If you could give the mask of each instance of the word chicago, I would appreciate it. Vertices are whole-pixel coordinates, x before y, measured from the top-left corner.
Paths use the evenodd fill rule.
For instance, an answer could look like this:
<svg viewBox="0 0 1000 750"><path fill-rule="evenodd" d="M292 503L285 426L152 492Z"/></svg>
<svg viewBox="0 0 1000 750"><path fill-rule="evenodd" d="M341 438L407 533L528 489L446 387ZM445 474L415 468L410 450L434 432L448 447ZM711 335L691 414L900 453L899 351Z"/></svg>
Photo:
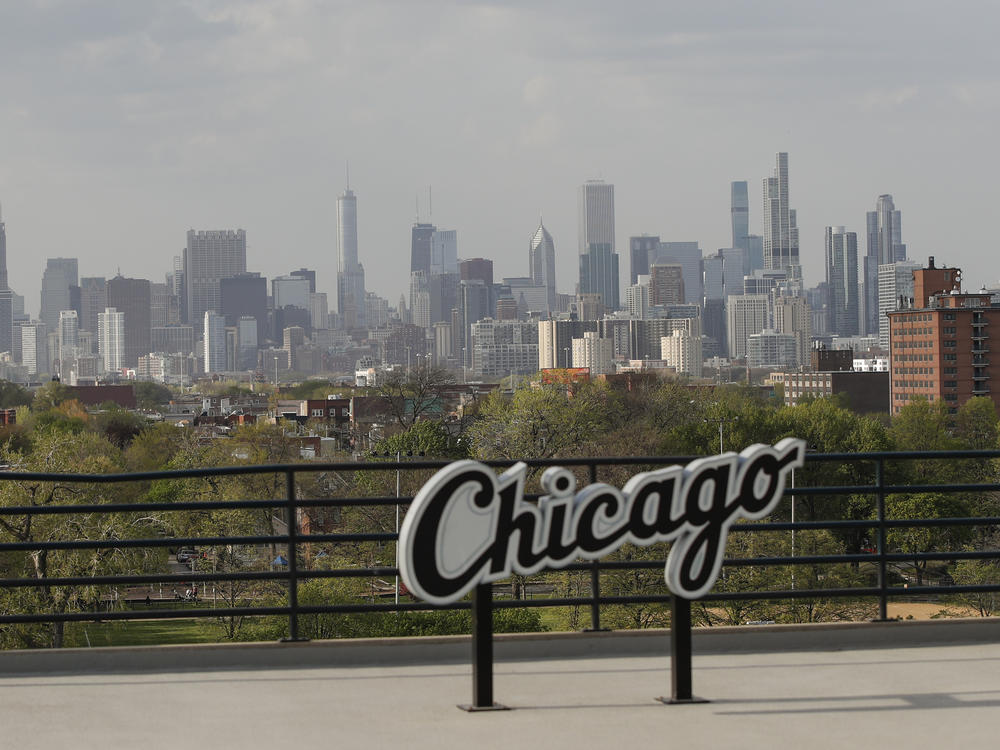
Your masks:
<svg viewBox="0 0 1000 750"><path fill-rule="evenodd" d="M665 580L672 593L693 600L710 591L721 569L729 527L739 519L758 520L770 513L781 497L790 471L804 464L805 442L788 437L773 446L756 444L740 452L698 459L685 466L674 466L635 475L620 489L600 482L576 491L576 479L569 470L555 466L545 471L540 482L545 493L535 504L523 498L527 466L520 462L499 476L485 465L470 460L455 462L440 471L417 493L400 530L400 572L408 591L433 604L446 604L459 600L476 585L567 566L577 559L597 559L628 543L645 546L660 542L672 542L665 569Z"/></svg>

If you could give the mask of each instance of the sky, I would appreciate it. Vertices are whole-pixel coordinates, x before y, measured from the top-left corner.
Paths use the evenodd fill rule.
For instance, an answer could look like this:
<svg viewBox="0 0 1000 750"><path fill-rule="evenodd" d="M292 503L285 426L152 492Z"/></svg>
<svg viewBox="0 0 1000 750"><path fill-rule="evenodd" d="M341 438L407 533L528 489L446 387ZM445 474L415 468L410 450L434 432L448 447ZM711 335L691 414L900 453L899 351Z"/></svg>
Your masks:
<svg viewBox="0 0 1000 750"><path fill-rule="evenodd" d="M749 181L751 231L761 233L761 181L772 173L776 151L789 152L790 204L798 213L803 272L809 286L823 279L823 227L842 224L864 244L864 218L882 192L893 194L910 258L961 267L970 290L1000 280L996 242L997 120L1000 113L1000 5L984 2L810 2L786 0L687 3L572 0L494 2L266 0L18 0L0 10L0 203L6 224L10 283L35 316L46 257L78 257L81 276L132 276L161 281L183 248L187 229L244 228L248 237L248 268L274 277L304 266L317 270L319 291L334 292L337 267L336 198L349 182L358 197L359 256L366 269L367 287L395 303L408 287L410 227L416 217L458 232L459 257L493 257L496 277L527 275L528 243L541 218L555 239L559 291L571 292L577 280L577 189L587 179L602 178L615 185L617 239L623 279L628 275L627 237L648 232L670 241L698 241L706 254L730 245L729 182Z"/></svg>

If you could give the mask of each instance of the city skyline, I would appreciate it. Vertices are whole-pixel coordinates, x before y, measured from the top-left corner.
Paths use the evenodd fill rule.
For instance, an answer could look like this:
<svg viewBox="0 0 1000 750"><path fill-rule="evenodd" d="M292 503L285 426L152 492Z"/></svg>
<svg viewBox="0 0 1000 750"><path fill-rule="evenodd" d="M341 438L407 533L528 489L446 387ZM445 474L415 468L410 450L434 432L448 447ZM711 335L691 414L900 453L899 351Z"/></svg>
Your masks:
<svg viewBox="0 0 1000 750"><path fill-rule="evenodd" d="M542 214L557 248L558 289L568 292L574 282L575 186L596 175L617 185L617 251L635 234L659 234L664 241L697 240L707 255L730 245L730 182L749 182L750 232L762 233L760 183L778 150L790 153L805 283L812 286L823 277L823 229L843 225L859 230L878 195L892 194L905 213L910 258L943 252L971 278L992 285L1000 275L989 256L990 189L997 166L990 124L999 105L998 52L990 34L999 10L963 2L942 9L929 3L841 4L827 9L774 1L728 11L636 3L613 9L600 4L429 3L414 7L379 2L355 6L201 0L188 6L26 3L9 8L0 35L0 114L7 149L0 176L11 285L29 301L36 300L44 258L77 254L84 275L160 279L188 227L244 227L250 238L248 265L270 277L302 265L316 269L322 289L335 299L334 201L350 160L353 188L362 199L359 251L370 289L391 300L408 287L404 256L414 216L458 231L464 255L496 258L498 276L522 275L520 252ZM828 118L830 110L857 113L853 118Z"/></svg>

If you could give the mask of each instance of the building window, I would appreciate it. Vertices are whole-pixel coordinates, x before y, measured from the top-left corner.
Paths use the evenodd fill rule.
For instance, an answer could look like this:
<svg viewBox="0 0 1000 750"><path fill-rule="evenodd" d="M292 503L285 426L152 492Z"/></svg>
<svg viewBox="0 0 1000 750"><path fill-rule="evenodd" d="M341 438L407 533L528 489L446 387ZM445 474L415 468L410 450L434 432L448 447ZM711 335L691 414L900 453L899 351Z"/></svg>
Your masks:
<svg viewBox="0 0 1000 750"><path fill-rule="evenodd" d="M321 408L315 408L311 410L311 417L316 418L321 418L325 416L325 410Z"/></svg>

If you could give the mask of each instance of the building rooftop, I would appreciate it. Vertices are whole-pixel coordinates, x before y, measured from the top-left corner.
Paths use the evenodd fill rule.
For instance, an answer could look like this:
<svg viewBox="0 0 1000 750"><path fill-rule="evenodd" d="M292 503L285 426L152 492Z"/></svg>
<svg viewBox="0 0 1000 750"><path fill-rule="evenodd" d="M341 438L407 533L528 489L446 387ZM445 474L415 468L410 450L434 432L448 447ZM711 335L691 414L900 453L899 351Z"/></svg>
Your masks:
<svg viewBox="0 0 1000 750"><path fill-rule="evenodd" d="M9 747L273 748L278 747L418 748L505 747L585 748L658 746L732 748L897 746L902 747L992 747L1000 722L998 619L709 629L695 632L694 688L709 703L667 706L654 699L670 693L669 638L663 631L497 636L496 697L511 710L468 714L455 706L470 699L469 641L463 637L360 641L15 652L0 652L0 714Z"/></svg>

